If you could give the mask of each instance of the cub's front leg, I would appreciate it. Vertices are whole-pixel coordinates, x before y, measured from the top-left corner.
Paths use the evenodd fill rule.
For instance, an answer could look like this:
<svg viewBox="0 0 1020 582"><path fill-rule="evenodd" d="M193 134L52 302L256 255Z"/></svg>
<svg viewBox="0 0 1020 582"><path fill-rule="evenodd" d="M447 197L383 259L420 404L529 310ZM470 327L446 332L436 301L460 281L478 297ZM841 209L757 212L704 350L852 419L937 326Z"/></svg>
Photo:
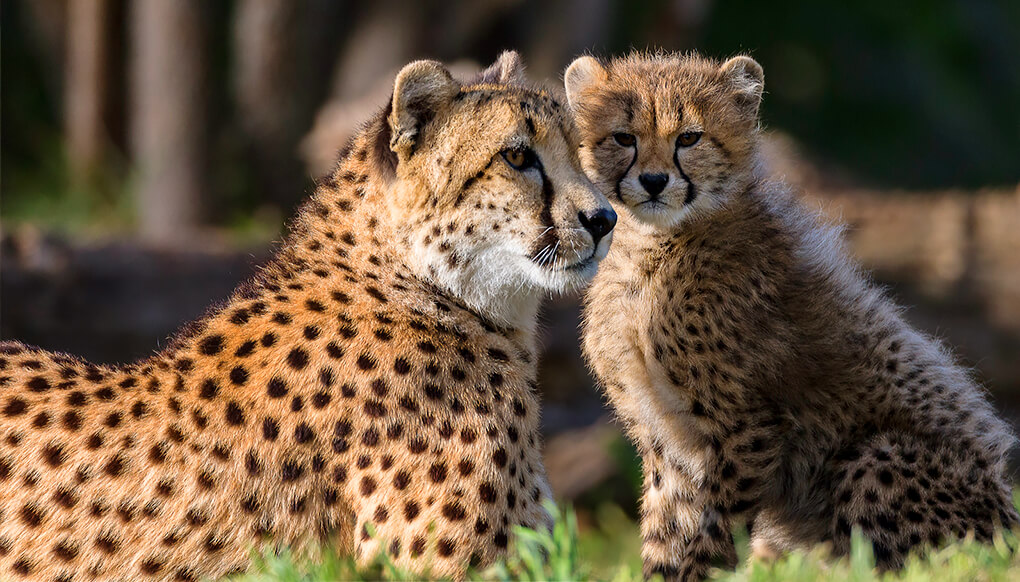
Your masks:
<svg viewBox="0 0 1020 582"><path fill-rule="evenodd" d="M643 574L647 579L659 573L666 581L678 578L685 549L697 532L701 511L697 498L698 488L695 479L682 467L663 458L662 454L649 447L642 446L642 467L644 480L641 502L641 520Z"/></svg>
<svg viewBox="0 0 1020 582"><path fill-rule="evenodd" d="M759 509L762 498L777 469L782 442L777 418L765 412L747 412L735 415L732 422L718 424L719 436L710 437L710 452L703 477L698 485L693 505L699 509L696 531L684 548L679 563L676 579L686 581L702 580L714 563L731 569L736 563L736 554L731 530L738 520L752 521Z"/></svg>

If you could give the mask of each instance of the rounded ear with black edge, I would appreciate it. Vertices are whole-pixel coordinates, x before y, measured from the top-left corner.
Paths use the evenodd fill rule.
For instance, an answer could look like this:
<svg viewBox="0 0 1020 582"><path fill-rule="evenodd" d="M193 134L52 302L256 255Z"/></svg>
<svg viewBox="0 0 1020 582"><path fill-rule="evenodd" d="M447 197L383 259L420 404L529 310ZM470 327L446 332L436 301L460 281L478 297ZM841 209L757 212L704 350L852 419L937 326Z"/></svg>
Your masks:
<svg viewBox="0 0 1020 582"><path fill-rule="evenodd" d="M398 74L395 81L392 108L389 120L391 128L390 148L403 160L412 156L420 140L422 130L427 123L448 106L460 90L460 86L442 64L435 61L421 60L406 65Z"/></svg>
<svg viewBox="0 0 1020 582"><path fill-rule="evenodd" d="M585 55L577 58L567 68L564 75L564 84L568 102L571 108L576 108L582 99L582 95L591 87L606 80L608 75L602 63L594 57Z"/></svg>
<svg viewBox="0 0 1020 582"><path fill-rule="evenodd" d="M749 56L735 56L721 65L720 70L728 81L738 104L744 112L747 117L756 119L764 88L764 78L762 66Z"/></svg>
<svg viewBox="0 0 1020 582"><path fill-rule="evenodd" d="M526 80L523 62L519 54L511 49L501 53L494 63L477 75L472 84L500 84L523 85Z"/></svg>

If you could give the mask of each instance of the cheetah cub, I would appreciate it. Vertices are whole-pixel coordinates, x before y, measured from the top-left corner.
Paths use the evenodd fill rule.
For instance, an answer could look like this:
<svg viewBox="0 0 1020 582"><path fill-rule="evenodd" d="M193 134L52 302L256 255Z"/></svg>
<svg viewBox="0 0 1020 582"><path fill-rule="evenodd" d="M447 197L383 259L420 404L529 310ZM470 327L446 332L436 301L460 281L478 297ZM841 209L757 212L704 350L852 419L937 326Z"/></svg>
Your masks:
<svg viewBox="0 0 1020 582"><path fill-rule="evenodd" d="M544 293L583 285L607 251L614 212L581 170L572 118L551 96L525 87L517 54L507 53L474 81L461 85L438 62L416 61L399 72L390 104L357 135L332 177L319 187L298 215L280 252L263 271L159 354L133 365L109 368L10 342L0 343L0 580L194 580L212 578L247 567L250 547L271 543L302 547L315 540L367 559L385 550L399 565L438 576L461 577L469 564L485 565L506 549L514 525L540 527L549 520L540 503L550 494L540 456L534 332L537 306Z"/></svg>
<svg viewBox="0 0 1020 582"><path fill-rule="evenodd" d="M982 391L940 343L909 327L892 301L862 275L841 246L840 233L798 202L783 185L767 182L757 162L759 105L763 88L762 68L743 55L721 63L696 56L638 54L607 62L582 56L565 71L566 92L582 133L581 156L586 172L621 213L614 246L585 296L583 351L642 457L645 478L642 507L643 556L647 573L683 580L702 579L711 561L736 562L731 529L738 518L750 524L755 554L766 555L826 541L838 552L847 552L851 528L858 527L872 541L881 566L896 567L912 547L974 532L979 539L991 538L994 528L1018 523L1003 470L1014 437L983 396Z"/></svg>

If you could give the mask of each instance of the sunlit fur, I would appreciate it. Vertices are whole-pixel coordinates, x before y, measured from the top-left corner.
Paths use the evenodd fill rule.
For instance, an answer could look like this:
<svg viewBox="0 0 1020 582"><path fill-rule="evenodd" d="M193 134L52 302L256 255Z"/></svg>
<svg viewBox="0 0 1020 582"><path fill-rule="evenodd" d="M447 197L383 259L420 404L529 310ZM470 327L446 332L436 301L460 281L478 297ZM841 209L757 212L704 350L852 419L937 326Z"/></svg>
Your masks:
<svg viewBox="0 0 1020 582"><path fill-rule="evenodd" d="M940 342L916 331L903 318L898 307L861 273L843 247L839 230L808 208L782 184L767 181L757 163L757 111L763 85L762 68L745 56L722 63L694 56L638 54L604 63L584 56L568 68L564 84L582 132L582 158L587 172L621 213L614 243L585 297L583 351L640 454L645 478L641 508L642 552L646 573L687 581L703 579L712 563L735 564L737 557L730 531L742 521L750 526L754 553L765 556L827 542L836 553L848 552L853 527L871 540L880 567L898 567L912 548L973 532L978 539L990 540L998 527L1018 524L1005 474L1007 453L1015 441L1007 424L998 418L980 388ZM647 210L637 177L641 171L671 173L660 207ZM674 149L677 133L693 129L704 132L696 146ZM637 155L615 143L614 131L637 135ZM676 180L681 169L691 181Z"/></svg>

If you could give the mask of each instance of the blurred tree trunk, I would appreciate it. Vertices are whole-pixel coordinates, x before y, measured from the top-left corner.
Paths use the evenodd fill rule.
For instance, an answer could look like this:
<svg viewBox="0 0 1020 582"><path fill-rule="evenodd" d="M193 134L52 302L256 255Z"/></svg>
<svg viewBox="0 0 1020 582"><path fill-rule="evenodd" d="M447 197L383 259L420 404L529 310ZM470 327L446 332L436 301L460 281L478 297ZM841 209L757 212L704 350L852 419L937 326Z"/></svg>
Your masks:
<svg viewBox="0 0 1020 582"><path fill-rule="evenodd" d="M557 83L565 68L573 58L587 51L595 49L595 54L604 54L606 47L594 44L605 40L609 26L612 6L610 0L571 0L562 3L550 4L540 9L550 11L550 17L540 20L530 37L528 52L531 58L527 64L534 78L548 78L557 79Z"/></svg>
<svg viewBox="0 0 1020 582"><path fill-rule="evenodd" d="M88 178L101 164L108 139L105 124L110 92L109 49L111 45L111 0L70 0L67 6L67 30L64 103L64 120L69 160L73 176L79 180Z"/></svg>
<svg viewBox="0 0 1020 582"><path fill-rule="evenodd" d="M207 192L206 156L205 45L203 25L202 0L135 0L131 7L130 21L133 58L131 65L132 129L132 153L138 172L138 210L141 237L152 241L170 243L183 240L193 234L202 215L202 202Z"/></svg>
<svg viewBox="0 0 1020 582"><path fill-rule="evenodd" d="M234 88L240 125L249 141L248 150L261 199L271 201L287 212L302 193L300 173L301 169L296 156L297 143L300 138L300 130L297 126L300 78L300 65L297 28L299 4L290 0L240 0L236 7L233 36L235 61Z"/></svg>
<svg viewBox="0 0 1020 582"><path fill-rule="evenodd" d="M427 33L424 24L428 5L425 1L405 2L398 0L376 0L364 9L336 64L333 80L333 96L343 101L356 99L370 93L378 84L380 74L394 74L415 55L421 44L421 37Z"/></svg>

